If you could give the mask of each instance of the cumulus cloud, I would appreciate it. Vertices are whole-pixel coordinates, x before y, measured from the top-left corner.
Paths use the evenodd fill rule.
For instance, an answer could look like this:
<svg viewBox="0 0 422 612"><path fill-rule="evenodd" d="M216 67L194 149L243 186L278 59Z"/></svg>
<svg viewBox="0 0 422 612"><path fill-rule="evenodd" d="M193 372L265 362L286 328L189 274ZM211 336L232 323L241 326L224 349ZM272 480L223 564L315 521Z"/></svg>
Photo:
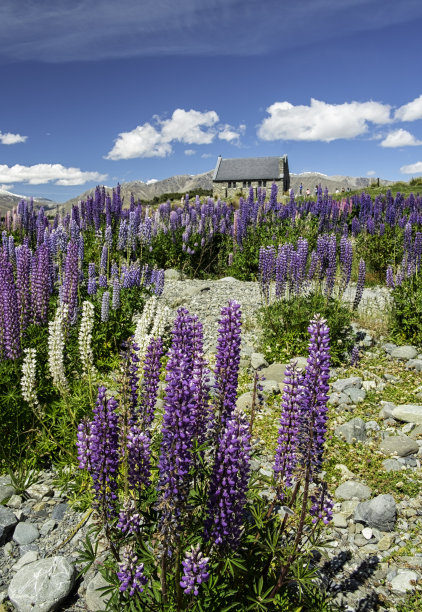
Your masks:
<svg viewBox="0 0 422 612"><path fill-rule="evenodd" d="M415 146L422 145L422 141L416 139L414 135L407 131L403 129L399 129L389 133L385 139L380 143L380 146L393 148L394 147L411 146Z"/></svg>
<svg viewBox="0 0 422 612"><path fill-rule="evenodd" d="M390 114L391 106L374 101L360 102L347 102L340 104L331 104L311 98L310 106L300 105L296 106L286 101L274 103L266 109L270 116L264 119L258 130L258 136L263 140L275 140L318 141L330 142L337 139L350 139L365 134L369 128L368 123L385 124L391 121Z"/></svg>
<svg viewBox="0 0 422 612"><path fill-rule="evenodd" d="M106 159L116 160L143 157L165 157L173 152L171 142L181 142L187 144L209 144L213 141L216 131L212 128L220 119L215 111L202 112L194 110L175 109L170 119L161 120L158 116L153 116L156 126L146 123L136 127L133 131L120 133Z"/></svg>
<svg viewBox="0 0 422 612"><path fill-rule="evenodd" d="M412 163L414 164L405 165L400 168L400 171L404 174L418 174L422 173L422 161L418 161L420 162Z"/></svg>
<svg viewBox="0 0 422 612"><path fill-rule="evenodd" d="M422 93L419 97L408 103L400 107L395 111L394 118L400 121L414 121L422 118Z"/></svg>
<svg viewBox="0 0 422 612"><path fill-rule="evenodd" d="M153 184L159 181L157 180L159 179L155 179L154 178L150 179L147 181L146 182L147 185Z"/></svg>
<svg viewBox="0 0 422 612"><path fill-rule="evenodd" d="M246 125L242 124L237 129L232 126L226 123L220 130L218 134L218 138L225 141L233 143L239 142L240 136L244 133L246 129Z"/></svg>
<svg viewBox="0 0 422 612"><path fill-rule="evenodd" d="M31 166L25 166L17 164L10 167L6 165L0 165L0 181L8 184L13 183L27 183L31 185L35 185L51 183L63 186L81 185L93 181L100 182L106 179L108 175L95 172L84 172L77 168L67 168L60 164L38 164Z"/></svg>
<svg viewBox="0 0 422 612"><path fill-rule="evenodd" d="M19 134L8 133L4 133L0 132L0 142L5 145L9 145L19 143L25 142L27 140L27 136L23 136Z"/></svg>

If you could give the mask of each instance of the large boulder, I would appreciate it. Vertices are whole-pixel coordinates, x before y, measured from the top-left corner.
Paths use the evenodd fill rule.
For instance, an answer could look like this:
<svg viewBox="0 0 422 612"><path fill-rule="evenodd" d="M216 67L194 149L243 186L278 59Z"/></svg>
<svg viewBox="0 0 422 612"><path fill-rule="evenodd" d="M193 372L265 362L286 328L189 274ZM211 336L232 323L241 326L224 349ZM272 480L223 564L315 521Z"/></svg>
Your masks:
<svg viewBox="0 0 422 612"><path fill-rule="evenodd" d="M384 494L376 497L371 500L359 503L355 511L354 518L355 522L363 523L369 526L386 532L393 531L397 514L396 504L394 498L389 494Z"/></svg>
<svg viewBox="0 0 422 612"><path fill-rule="evenodd" d="M336 427L335 431L335 435L343 438L350 444L354 442L365 442L367 438L365 423L361 418L357 417L357 418L352 419L344 424Z"/></svg>
<svg viewBox="0 0 422 612"><path fill-rule="evenodd" d="M354 498L361 500L368 499L371 495L371 490L368 486L356 481L350 480L338 486L335 491L335 495L336 499L351 500Z"/></svg>
<svg viewBox="0 0 422 612"><path fill-rule="evenodd" d="M396 436L390 436L381 441L379 448L384 454L389 455L397 455L400 457L406 457L406 456L418 453L419 447L416 441L405 435L400 435Z"/></svg>
<svg viewBox="0 0 422 612"><path fill-rule="evenodd" d="M410 404L406 404L398 406L392 410L392 414L393 418L401 421L413 423L418 424L422 424L422 405Z"/></svg>
<svg viewBox="0 0 422 612"><path fill-rule="evenodd" d="M63 557L56 556L27 564L16 574L9 585L8 596L13 604L19 612L48 612L60 609L61 604L70 593L73 587L76 573L74 566Z"/></svg>
<svg viewBox="0 0 422 612"><path fill-rule="evenodd" d="M407 346L399 346L392 350L390 354L393 358L401 360L409 360L413 359L417 356L418 352L415 347L406 345Z"/></svg>

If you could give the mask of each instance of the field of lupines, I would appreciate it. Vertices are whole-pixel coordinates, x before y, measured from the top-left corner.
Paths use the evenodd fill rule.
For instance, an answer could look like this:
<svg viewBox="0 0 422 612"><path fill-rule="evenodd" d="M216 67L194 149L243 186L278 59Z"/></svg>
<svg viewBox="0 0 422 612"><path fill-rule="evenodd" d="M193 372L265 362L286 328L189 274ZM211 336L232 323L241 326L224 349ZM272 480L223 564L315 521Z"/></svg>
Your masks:
<svg viewBox="0 0 422 612"><path fill-rule="evenodd" d="M244 610L292 609L310 593L313 573L309 551L321 544L322 525L330 519L330 500L320 475L324 449L330 353L332 363L359 358L348 329L352 314L360 302L365 281L385 283L393 292L393 331L414 342L422 341L420 269L422 252L422 197L385 194L372 201L366 194L336 201L320 191L316 200L294 199L280 204L274 185L268 200L263 192L240 201L238 206L197 198L174 208L168 202L153 210L133 201L124 209L117 186L111 197L98 187L93 197L73 207L71 213L49 219L25 200L2 221L2 247L0 251L0 399L2 468L14 470L20 466L76 465L76 445L84 483L91 478L93 503L112 552L106 571L116 609L185 610L229 610L241 604ZM203 355L201 322L181 308L173 324L154 298L162 293L166 267L175 267L193 276L231 275L244 280L259 279L263 298L262 324L273 358L308 352L308 367L300 374L293 364L286 375L273 477L259 481L250 468L254 451L254 408L248 418L236 409L241 317L239 305L232 301L222 310L213 386L209 384L210 369ZM160 378L165 380L164 412L154 414ZM355 302L347 307L341 299L350 281L356 281ZM88 548L84 553L87 563L94 561ZM256 380L256 400L259 405L259 384ZM143 313L137 325L133 315Z"/></svg>

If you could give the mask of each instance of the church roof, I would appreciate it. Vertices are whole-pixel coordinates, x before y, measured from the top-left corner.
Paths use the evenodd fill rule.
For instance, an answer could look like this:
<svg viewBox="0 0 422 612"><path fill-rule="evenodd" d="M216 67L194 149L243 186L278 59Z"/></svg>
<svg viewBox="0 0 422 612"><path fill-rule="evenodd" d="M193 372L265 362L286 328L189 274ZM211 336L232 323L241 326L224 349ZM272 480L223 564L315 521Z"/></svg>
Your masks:
<svg viewBox="0 0 422 612"><path fill-rule="evenodd" d="M248 180L257 180L262 179L270 180L283 178L283 171L284 163L287 163L287 156L281 157L264 157L244 158L224 159L219 156L213 177L213 181L222 181L235 180L239 181Z"/></svg>

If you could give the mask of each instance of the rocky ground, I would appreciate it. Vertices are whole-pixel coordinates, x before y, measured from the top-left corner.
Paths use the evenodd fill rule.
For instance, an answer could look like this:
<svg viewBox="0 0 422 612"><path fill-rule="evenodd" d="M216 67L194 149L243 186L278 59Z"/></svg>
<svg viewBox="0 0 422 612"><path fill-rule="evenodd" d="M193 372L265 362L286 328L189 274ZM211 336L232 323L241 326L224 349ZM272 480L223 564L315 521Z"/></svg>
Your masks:
<svg viewBox="0 0 422 612"><path fill-rule="evenodd" d="M335 502L333 523L327 528L328 543L319 562L321 579L346 612L396 610L407 595L420 589L422 570L422 494L421 489L422 425L422 352L417 347L392 345L376 338L372 331L357 329L365 356L359 368L344 367L332 370L330 404L330 437L327 444L327 479ZM0 609L41 612L52 610L105 610L104 598L97 589L105 584L96 565L82 578L76 578L80 567L76 550L92 525L93 515L75 511L55 483L56 473L52 470L37 475L36 482L22 491L15 489L9 476L0 476ZM250 388L253 372L257 370L265 377L264 388L265 402L257 420L257 429L263 449L272 447L277 430L280 397L286 364L268 364L259 352L256 312L261 303L258 285L227 278L216 281L180 280L175 272L167 270L165 291L161 299L175 311L181 304L197 315L204 324L206 351L212 354L216 344L220 309L230 298L241 302L244 319L242 343L239 405L248 411L251 401ZM365 290L362 308L368 319L378 323L389 294L381 289ZM271 474L271 456L263 452L262 460L254 463L254 469ZM101 542L99 564L107 553Z"/></svg>

